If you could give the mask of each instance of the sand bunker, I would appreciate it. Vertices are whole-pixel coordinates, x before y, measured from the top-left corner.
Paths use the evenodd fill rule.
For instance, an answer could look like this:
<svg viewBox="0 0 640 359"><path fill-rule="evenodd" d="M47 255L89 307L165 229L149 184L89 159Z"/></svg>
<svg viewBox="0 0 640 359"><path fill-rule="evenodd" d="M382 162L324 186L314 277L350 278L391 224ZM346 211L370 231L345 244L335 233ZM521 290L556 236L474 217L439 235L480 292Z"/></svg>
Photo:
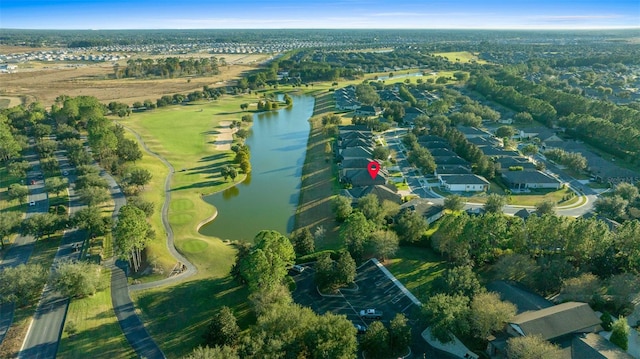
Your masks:
<svg viewBox="0 0 640 359"><path fill-rule="evenodd" d="M218 134L216 135L216 139L214 143L216 150L231 150L231 145L233 141L233 135L237 130L237 128L231 129L230 126L233 123L230 121L221 121L217 128Z"/></svg>

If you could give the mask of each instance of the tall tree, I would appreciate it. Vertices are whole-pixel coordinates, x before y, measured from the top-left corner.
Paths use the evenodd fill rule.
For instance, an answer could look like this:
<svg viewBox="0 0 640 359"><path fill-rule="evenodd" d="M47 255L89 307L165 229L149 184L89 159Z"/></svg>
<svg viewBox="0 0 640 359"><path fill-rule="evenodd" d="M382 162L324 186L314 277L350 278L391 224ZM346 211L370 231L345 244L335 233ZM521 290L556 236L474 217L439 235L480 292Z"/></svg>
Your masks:
<svg viewBox="0 0 640 359"><path fill-rule="evenodd" d="M463 209L465 204L461 196L457 195L450 195L452 196L447 196L444 200L444 208L456 212L454 211L459 211Z"/></svg>
<svg viewBox="0 0 640 359"><path fill-rule="evenodd" d="M400 356L407 353L407 349L411 341L411 328L408 324L407 318L401 313L397 313L390 323L389 330L388 328L389 336L389 345L391 353L395 356Z"/></svg>
<svg viewBox="0 0 640 359"><path fill-rule="evenodd" d="M537 359L541 358L550 359L558 359L562 358L562 351L556 346L550 343L538 336L532 335L509 338L507 341L507 357L510 359Z"/></svg>
<svg viewBox="0 0 640 359"><path fill-rule="evenodd" d="M369 326L367 331L361 341L361 346L366 355L367 358L380 358L378 359L388 358L390 352L389 343L389 333L387 328L385 328L382 322L376 321Z"/></svg>
<svg viewBox="0 0 640 359"><path fill-rule="evenodd" d="M305 227L299 230L294 233L291 239L293 245L296 253L299 256L303 256L315 252L315 244L314 237L310 232L309 228Z"/></svg>
<svg viewBox="0 0 640 359"><path fill-rule="evenodd" d="M255 244L248 256L244 258L240 264L240 270L251 291L255 291L259 289L267 289L272 288L280 284L287 274L287 268L294 262L295 256L294 249L289 239L276 231L270 230L263 230L258 233L254 239Z"/></svg>
<svg viewBox="0 0 640 359"><path fill-rule="evenodd" d="M392 258L398 250L399 243L399 239L395 232L387 230L377 230L370 235L369 242L371 246L373 254L384 262L388 258Z"/></svg>
<svg viewBox="0 0 640 359"><path fill-rule="evenodd" d="M409 210L403 210L397 219L396 230L401 240L408 243L413 243L419 241L423 236L425 232L428 228L428 224L425 218L415 211Z"/></svg>
<svg viewBox="0 0 640 359"><path fill-rule="evenodd" d="M339 234L340 238L346 246L354 259L359 263L363 260L366 241L374 227L361 212L355 212L350 215L342 226Z"/></svg>
<svg viewBox="0 0 640 359"><path fill-rule="evenodd" d="M5 303L14 302L19 306L23 306L32 302L39 298L43 287L46 282L49 270L38 264L21 264L15 267L6 267L0 271L0 303Z"/></svg>
<svg viewBox="0 0 640 359"><path fill-rule="evenodd" d="M473 334L480 339L485 340L493 333L503 330L505 324L515 316L516 312L516 306L510 302L502 301L497 293L489 292L481 293L474 296L470 306L471 313L470 317Z"/></svg>
<svg viewBox="0 0 640 359"><path fill-rule="evenodd" d="M493 193L488 196L483 208L486 212L491 213L499 213L503 211L503 208L507 203L506 197Z"/></svg>
<svg viewBox="0 0 640 359"><path fill-rule="evenodd" d="M151 178L153 177L150 171L142 168L136 168L129 173L127 182L132 185L138 186L139 187L143 187L150 182Z"/></svg>
<svg viewBox="0 0 640 359"><path fill-rule="evenodd" d="M352 212L353 209L351 205L351 200L344 196L338 195L332 200L332 204L334 211L337 220L341 222L347 219Z"/></svg>
<svg viewBox="0 0 640 359"><path fill-rule="evenodd" d="M150 225L146 221L145 213L137 207L130 205L121 206L118 216L118 220L114 232L115 245L118 257L124 260L128 260L132 268L137 272L142 264L141 254L148 242L148 234L150 229Z"/></svg>
<svg viewBox="0 0 640 359"><path fill-rule="evenodd" d="M22 218L22 214L16 211L4 211L0 217L0 249L5 249L5 239L10 235L15 232L19 229Z"/></svg>
<svg viewBox="0 0 640 359"><path fill-rule="evenodd" d="M51 285L64 296L69 297L84 297L95 294L101 287L101 266L91 263L81 261L79 262L64 261L59 263L58 267L53 273L50 280Z"/></svg>
<svg viewBox="0 0 640 359"><path fill-rule="evenodd" d="M366 219L376 224L381 224L383 214L378 197L375 194L371 193L361 197L358 201L358 209L365 215Z"/></svg>
<svg viewBox="0 0 640 359"><path fill-rule="evenodd" d="M240 333L240 329L237 323L237 320L230 308L224 305L212 318L203 336L206 344L212 346L234 346L238 341Z"/></svg>
<svg viewBox="0 0 640 359"><path fill-rule="evenodd" d="M470 327L469 316L469 298L462 296L453 296L446 294L437 294L430 297L428 301L423 305L422 312L425 322L429 324L432 336L445 344L453 339L451 333L455 335L466 335L469 331Z"/></svg>

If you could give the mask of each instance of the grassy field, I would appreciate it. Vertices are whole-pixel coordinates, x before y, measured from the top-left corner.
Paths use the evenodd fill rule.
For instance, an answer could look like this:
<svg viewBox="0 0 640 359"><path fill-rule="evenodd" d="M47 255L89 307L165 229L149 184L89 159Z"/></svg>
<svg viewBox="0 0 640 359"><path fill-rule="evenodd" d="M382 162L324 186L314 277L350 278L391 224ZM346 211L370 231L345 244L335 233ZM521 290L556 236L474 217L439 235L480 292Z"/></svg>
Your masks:
<svg viewBox="0 0 640 359"><path fill-rule="evenodd" d="M106 288L90 297L71 300L68 311L63 332L57 354L58 358L102 357L119 358L130 358L135 356L133 349L129 344L123 334L112 307L111 298L110 282L111 272L105 269L102 280L107 283ZM70 335L69 331L71 327L76 327L77 333Z"/></svg>
<svg viewBox="0 0 640 359"><path fill-rule="evenodd" d="M441 277L446 269L446 261L429 248L415 247L400 247L396 254L396 258L388 260L384 263L386 268L412 293L424 304L428 299L436 280Z"/></svg>
<svg viewBox="0 0 640 359"><path fill-rule="evenodd" d="M478 53L473 53L466 51L462 51L460 52L449 52L435 53L436 56L441 56L447 58L451 62L460 62L465 63L470 62L473 60L480 64L487 64L488 62L484 60L478 58Z"/></svg>

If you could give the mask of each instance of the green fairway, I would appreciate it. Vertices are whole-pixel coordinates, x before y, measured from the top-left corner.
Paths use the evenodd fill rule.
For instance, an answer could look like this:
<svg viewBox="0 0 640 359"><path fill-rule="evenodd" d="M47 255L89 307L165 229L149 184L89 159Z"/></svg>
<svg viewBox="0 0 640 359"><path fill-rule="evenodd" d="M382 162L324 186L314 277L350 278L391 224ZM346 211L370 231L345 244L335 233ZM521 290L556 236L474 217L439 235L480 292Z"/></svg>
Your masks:
<svg viewBox="0 0 640 359"><path fill-rule="evenodd" d="M129 358L134 357L135 353L122 332L112 307L110 287L107 285L105 290L99 292L90 297L71 300L67 314L63 332L57 354L58 358L102 357L115 358ZM109 284L111 276L110 271L104 270L102 280ZM73 326L76 330L75 334L68 332Z"/></svg>
<svg viewBox="0 0 640 359"><path fill-rule="evenodd" d="M183 250L188 253L195 253L202 252L208 246L207 242L201 241L203 240L193 239L188 239L190 240L185 240L183 244Z"/></svg>

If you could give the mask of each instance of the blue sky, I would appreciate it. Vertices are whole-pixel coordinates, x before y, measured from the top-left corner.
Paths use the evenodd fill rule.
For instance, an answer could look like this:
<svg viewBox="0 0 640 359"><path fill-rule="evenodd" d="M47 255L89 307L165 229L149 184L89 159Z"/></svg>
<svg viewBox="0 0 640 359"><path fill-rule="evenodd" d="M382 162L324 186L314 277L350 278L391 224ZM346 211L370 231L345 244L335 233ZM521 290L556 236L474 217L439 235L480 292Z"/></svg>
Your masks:
<svg viewBox="0 0 640 359"><path fill-rule="evenodd" d="M600 28L640 27L640 0L554 0L515 0L507 1L485 0L451 0L447 1L429 0L295 0L203 0L197 1L131 0L0 0L0 28L47 29L162 29L233 28L459 28L533 29Z"/></svg>

